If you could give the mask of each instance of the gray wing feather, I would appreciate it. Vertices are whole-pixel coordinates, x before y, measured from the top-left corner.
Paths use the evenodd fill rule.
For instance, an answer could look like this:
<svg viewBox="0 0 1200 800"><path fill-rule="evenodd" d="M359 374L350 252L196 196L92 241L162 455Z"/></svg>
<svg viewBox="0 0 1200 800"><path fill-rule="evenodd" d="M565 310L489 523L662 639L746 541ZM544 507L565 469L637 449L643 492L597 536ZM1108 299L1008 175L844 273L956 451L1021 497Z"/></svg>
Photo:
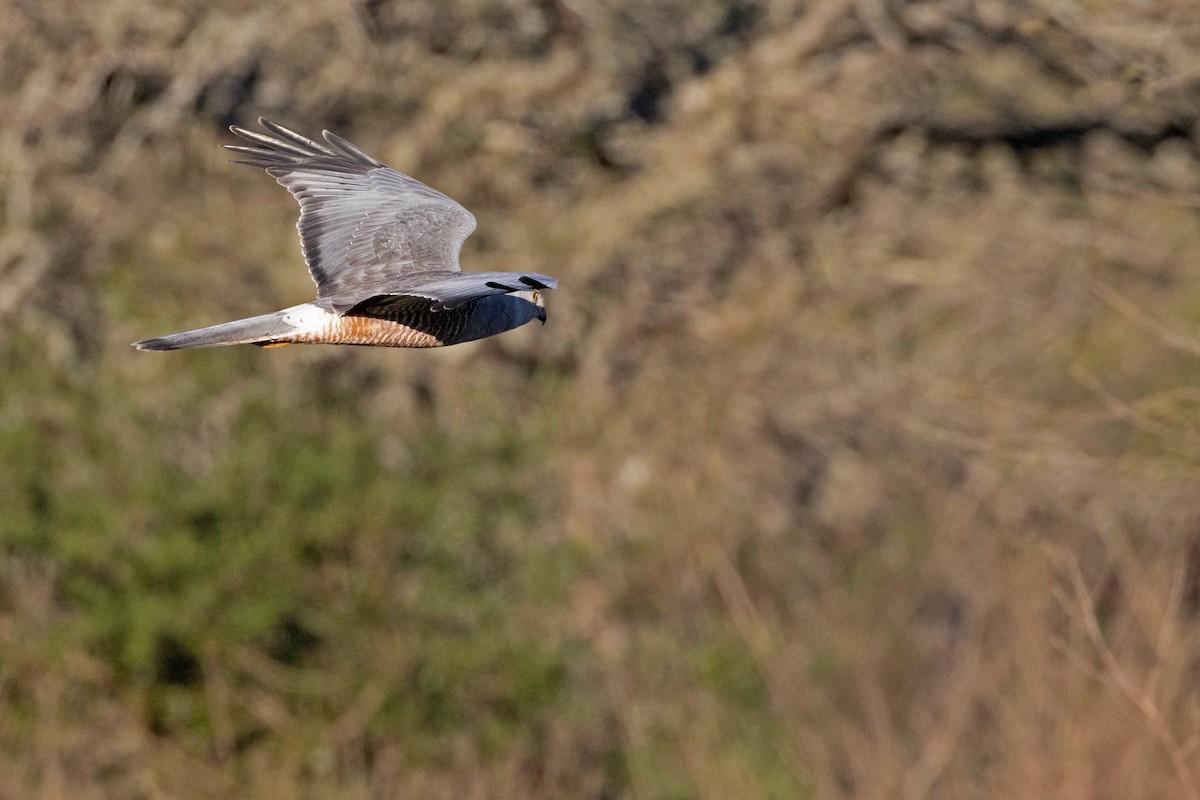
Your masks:
<svg viewBox="0 0 1200 800"><path fill-rule="evenodd" d="M537 289L555 289L558 282L552 277L535 273L499 272L459 272L434 276L394 293L425 298L432 301L432 310L452 309L485 296ZM412 275L413 282L422 276Z"/></svg>
<svg viewBox="0 0 1200 800"><path fill-rule="evenodd" d="M405 288L367 298L345 310L355 314L378 315L381 311L407 307L415 305L437 311L454 309L486 296L538 289L553 289L557 287L557 279L537 273L499 272L417 273L405 277Z"/></svg>
<svg viewBox="0 0 1200 800"><path fill-rule="evenodd" d="M243 157L237 162L264 168L299 201L301 212L298 224L304 256L318 288L318 302L342 312L370 296L401 293L411 273L458 272L460 247L476 226L473 215L449 197L386 166L334 134L324 130L322 144L262 118L258 120L273 136L233 126L231 131L254 146L226 146Z"/></svg>

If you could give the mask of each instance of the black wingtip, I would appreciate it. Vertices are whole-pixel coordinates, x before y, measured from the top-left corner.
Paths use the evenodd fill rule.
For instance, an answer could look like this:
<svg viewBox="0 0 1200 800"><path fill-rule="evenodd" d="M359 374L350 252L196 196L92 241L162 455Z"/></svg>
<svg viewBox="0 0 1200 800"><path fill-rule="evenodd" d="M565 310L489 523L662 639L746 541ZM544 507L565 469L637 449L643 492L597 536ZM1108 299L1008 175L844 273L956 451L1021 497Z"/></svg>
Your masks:
<svg viewBox="0 0 1200 800"><path fill-rule="evenodd" d="M165 338L160 337L147 340L139 341L131 344L133 347L140 351L168 351L178 349L178 347L174 346Z"/></svg>

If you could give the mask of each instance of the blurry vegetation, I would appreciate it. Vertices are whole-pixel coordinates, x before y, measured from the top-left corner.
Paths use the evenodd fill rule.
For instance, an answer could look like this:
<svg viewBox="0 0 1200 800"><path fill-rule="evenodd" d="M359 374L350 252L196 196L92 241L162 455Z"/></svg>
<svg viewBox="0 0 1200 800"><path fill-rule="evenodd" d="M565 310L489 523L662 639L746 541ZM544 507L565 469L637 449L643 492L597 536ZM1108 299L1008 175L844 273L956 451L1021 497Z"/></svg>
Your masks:
<svg viewBox="0 0 1200 800"><path fill-rule="evenodd" d="M615 798L1200 797L1200 214L1200 6L1183 0L745 1L187 2L16 0L0 9L0 798L378 797ZM470 269L532 269L560 277L547 325L439 353L301 347L139 355L129 341L306 301L313 291L299 258L292 201L264 174L227 164L225 126L264 115L311 133L325 126L466 203L481 222L463 257Z"/></svg>

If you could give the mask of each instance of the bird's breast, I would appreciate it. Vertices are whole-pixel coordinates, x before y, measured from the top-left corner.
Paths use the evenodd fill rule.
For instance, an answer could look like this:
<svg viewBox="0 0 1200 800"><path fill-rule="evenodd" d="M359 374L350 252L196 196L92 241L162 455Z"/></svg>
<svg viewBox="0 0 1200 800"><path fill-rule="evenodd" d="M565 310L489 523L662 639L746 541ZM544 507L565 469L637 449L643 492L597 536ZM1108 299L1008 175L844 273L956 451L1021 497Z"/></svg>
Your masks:
<svg viewBox="0 0 1200 800"><path fill-rule="evenodd" d="M349 314L341 315L327 311L318 319L305 320L307 324L289 340L299 343L332 344L418 348L436 347L454 343L463 325L462 315L452 312L406 311L374 316Z"/></svg>

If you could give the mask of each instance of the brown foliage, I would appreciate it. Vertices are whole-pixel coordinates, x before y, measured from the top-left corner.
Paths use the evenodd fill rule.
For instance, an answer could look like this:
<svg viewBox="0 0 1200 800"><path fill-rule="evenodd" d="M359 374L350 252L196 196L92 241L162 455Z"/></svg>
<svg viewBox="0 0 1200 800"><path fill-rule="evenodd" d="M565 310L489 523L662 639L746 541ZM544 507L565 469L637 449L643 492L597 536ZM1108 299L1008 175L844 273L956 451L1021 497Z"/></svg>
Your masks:
<svg viewBox="0 0 1200 800"><path fill-rule="evenodd" d="M182 662L199 686L185 714L167 688L126 675L84 637L54 639L87 613L62 597L63 558L8 549L0 586L0 797L898 797L1196 797L1199 793L1200 428L1195 307L1200 300L1200 14L1189 2L691 2L215 3L117 3L15 2L0 9L0 335L11 352L35 353L0 404L0 423L52 438L75 428L61 397L93 385L132 461L161 459L207 481L247 434L238 411L248 402L285 403L299 385L316 398L295 424L321 433L338 414L371 432L367 462L407 470L417 435L433 430L493 443L498 425L540 442L503 489L533 500L528 526L499 515L487 538L514 564L570 552L565 586L540 573L503 595L501 643L580 647L515 743L490 745L475 716L421 744L404 716L387 716L393 685L438 649L453 620L418 637L396 613L419 588L397 563L403 539L363 506L360 519L330 519L330 552L288 574L325 603L353 607L339 558L378 610L348 651L293 665L270 649L219 636ZM472 207L481 222L463 257L468 269L530 268L559 277L547 326L441 354L349 351L256 353L205 379L212 363L134 354L126 342L307 300L288 200L267 178L224 163L222 126L261 114L306 130L325 126ZM81 439L76 462L50 464L52 498L102 481ZM133 549L163 511L150 504L122 519ZM512 689L479 679L467 698L485 707ZM432 517L454 530L454 501Z"/></svg>

